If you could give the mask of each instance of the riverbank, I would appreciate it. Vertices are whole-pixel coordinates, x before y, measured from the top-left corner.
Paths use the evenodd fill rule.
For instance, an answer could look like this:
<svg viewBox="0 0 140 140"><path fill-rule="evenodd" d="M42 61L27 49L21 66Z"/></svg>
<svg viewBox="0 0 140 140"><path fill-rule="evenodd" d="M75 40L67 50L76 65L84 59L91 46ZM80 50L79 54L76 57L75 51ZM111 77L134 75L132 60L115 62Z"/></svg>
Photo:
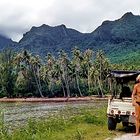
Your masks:
<svg viewBox="0 0 140 140"><path fill-rule="evenodd" d="M57 98L11 98L3 97L5 98L0 98L0 102L69 102L80 101L84 101L99 100L106 100L108 99L107 95L106 97L101 97L103 98L96 96L89 96L87 97L77 97L63 98L65 97Z"/></svg>

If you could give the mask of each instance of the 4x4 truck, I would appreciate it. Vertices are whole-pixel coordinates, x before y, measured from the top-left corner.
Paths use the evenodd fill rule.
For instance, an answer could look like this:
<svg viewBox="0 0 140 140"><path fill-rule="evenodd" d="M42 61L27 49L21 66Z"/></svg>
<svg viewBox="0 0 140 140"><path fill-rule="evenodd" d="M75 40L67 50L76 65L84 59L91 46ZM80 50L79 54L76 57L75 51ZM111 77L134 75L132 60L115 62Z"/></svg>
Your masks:
<svg viewBox="0 0 140 140"><path fill-rule="evenodd" d="M108 76L109 81L110 91L111 94L108 100L107 114L108 120L108 129L111 130L115 130L116 128L117 123L123 122L122 123L123 126L127 126L130 124L135 125L135 110L133 105L132 107L132 100L131 96L133 88L134 85L136 81L136 77L137 77L139 73L140 75L140 71L111 71Z"/></svg>

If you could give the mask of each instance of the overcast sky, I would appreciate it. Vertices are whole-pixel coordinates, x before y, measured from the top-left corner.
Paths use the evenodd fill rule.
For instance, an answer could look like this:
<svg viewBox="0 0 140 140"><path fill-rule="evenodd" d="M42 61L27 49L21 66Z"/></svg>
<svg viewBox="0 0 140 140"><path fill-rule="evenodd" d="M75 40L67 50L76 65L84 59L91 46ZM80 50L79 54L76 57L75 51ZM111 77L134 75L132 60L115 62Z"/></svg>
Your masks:
<svg viewBox="0 0 140 140"><path fill-rule="evenodd" d="M43 24L47 24L53 26L64 24L69 28L73 28L79 31L84 32L91 32L97 27L105 20L114 20L120 18L123 14L127 12L131 12L136 15L140 15L140 0L0 0L0 34L6 35L14 40L18 41L22 37L23 33L29 31L32 26L39 26Z"/></svg>

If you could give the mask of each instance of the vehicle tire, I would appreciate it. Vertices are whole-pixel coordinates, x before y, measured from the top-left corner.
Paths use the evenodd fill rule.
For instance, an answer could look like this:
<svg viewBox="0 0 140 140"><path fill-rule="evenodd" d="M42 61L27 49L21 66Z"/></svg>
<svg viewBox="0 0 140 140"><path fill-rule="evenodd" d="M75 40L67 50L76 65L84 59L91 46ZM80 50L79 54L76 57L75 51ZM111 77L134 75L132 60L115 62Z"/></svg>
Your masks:
<svg viewBox="0 0 140 140"><path fill-rule="evenodd" d="M130 124L128 122L122 122L123 127L126 127Z"/></svg>
<svg viewBox="0 0 140 140"><path fill-rule="evenodd" d="M117 123L115 119L111 117L108 117L108 130L115 130L116 128Z"/></svg>

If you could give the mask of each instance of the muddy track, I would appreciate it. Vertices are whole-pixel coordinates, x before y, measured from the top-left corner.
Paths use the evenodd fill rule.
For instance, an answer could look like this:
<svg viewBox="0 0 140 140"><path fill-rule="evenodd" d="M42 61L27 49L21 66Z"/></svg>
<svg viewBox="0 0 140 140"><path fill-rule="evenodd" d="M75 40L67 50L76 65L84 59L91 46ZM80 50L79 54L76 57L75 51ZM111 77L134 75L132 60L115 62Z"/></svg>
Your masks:
<svg viewBox="0 0 140 140"><path fill-rule="evenodd" d="M99 100L107 100L108 98L109 97L100 98L96 96L91 96L87 97L77 97L65 98L61 97L63 98L0 98L0 102L69 102L80 101L84 101Z"/></svg>
<svg viewBox="0 0 140 140"><path fill-rule="evenodd" d="M117 132L123 134L121 135L115 136L117 137L112 140L140 140L140 135L138 136L134 136L135 134L135 126L130 126L126 127L123 127L119 128L116 130Z"/></svg>

